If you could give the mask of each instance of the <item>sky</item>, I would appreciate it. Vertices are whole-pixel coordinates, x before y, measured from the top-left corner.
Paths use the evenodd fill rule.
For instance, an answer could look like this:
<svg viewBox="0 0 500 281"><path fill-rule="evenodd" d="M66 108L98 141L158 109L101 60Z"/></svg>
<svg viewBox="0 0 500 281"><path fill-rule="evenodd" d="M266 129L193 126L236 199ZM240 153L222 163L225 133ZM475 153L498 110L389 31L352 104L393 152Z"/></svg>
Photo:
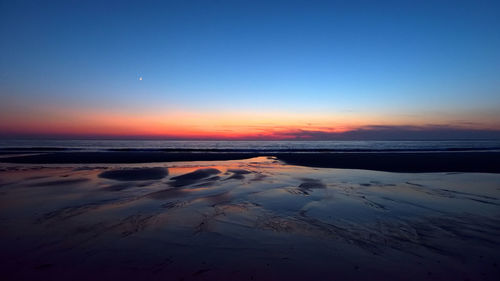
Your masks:
<svg viewBox="0 0 500 281"><path fill-rule="evenodd" d="M354 138L500 138L500 1L495 1L248 1L244 0L222 1L12 1L0 0L0 137L216 139L331 139Z"/></svg>

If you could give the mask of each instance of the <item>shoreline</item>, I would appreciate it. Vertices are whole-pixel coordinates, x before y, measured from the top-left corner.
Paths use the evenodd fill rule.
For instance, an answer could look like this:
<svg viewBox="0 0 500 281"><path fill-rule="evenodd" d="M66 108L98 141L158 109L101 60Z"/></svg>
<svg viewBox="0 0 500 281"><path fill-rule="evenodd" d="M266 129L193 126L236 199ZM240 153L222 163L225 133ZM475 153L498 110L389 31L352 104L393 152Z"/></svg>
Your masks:
<svg viewBox="0 0 500 281"><path fill-rule="evenodd" d="M430 172L463 172L500 173L500 152L350 152L316 153L263 152L236 152L232 153L222 152L185 152L116 151L112 152L55 152L17 156L13 155L8 157L0 158L0 163L23 164L123 164L169 162L239 160L262 156L275 157L287 164L292 165L323 168L356 169L371 170L391 172L407 172L411 173Z"/></svg>

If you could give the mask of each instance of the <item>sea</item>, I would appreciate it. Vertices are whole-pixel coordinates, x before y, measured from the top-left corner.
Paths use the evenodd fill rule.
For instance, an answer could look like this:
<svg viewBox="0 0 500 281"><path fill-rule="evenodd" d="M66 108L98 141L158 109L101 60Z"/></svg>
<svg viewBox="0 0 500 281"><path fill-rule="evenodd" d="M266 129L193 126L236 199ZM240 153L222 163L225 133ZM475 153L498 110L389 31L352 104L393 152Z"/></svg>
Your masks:
<svg viewBox="0 0 500 281"><path fill-rule="evenodd" d="M477 151L500 151L500 140L448 140L388 141L264 141L226 141L162 140L69 140L65 139L53 140L46 139L42 140L29 139L19 140L0 140L0 151L155 151L184 152L189 151L212 152L393 152L430 152Z"/></svg>

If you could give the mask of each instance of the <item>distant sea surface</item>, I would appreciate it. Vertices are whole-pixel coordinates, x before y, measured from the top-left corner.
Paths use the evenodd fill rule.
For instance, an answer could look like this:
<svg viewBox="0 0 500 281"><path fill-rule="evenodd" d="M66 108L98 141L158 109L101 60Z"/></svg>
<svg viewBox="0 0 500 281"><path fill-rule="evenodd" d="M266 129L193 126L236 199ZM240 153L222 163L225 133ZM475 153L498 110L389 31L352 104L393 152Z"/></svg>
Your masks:
<svg viewBox="0 0 500 281"><path fill-rule="evenodd" d="M410 152L429 151L441 152L454 151L500 151L500 140L457 140L435 141L184 141L162 140L0 140L0 151L128 151L157 151L184 152L189 151L222 152L339 152L402 152L406 151Z"/></svg>

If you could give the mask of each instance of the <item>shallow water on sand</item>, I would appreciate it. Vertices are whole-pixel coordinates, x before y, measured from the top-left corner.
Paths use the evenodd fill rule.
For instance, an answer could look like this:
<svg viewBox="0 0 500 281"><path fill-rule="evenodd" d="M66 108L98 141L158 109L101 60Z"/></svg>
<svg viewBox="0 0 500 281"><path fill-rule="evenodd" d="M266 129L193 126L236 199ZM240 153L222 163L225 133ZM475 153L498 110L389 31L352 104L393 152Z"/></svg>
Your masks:
<svg viewBox="0 0 500 281"><path fill-rule="evenodd" d="M124 279L159 280L380 280L493 280L500 274L500 174L444 173L414 174L302 167L286 165L273 158L260 157L246 160L230 161L108 165L0 165L0 268L8 280Z"/></svg>

